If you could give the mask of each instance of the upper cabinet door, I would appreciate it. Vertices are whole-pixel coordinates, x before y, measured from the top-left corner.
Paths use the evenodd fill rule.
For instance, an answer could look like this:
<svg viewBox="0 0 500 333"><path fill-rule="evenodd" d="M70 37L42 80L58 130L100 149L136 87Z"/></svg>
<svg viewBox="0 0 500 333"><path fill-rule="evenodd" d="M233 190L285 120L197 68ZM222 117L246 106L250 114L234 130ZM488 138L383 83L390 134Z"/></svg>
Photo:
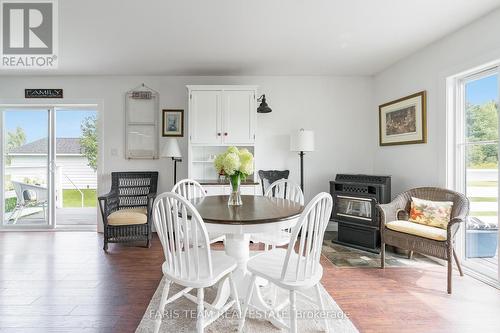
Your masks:
<svg viewBox="0 0 500 333"><path fill-rule="evenodd" d="M234 91L228 90L223 92L223 142L227 144L253 144L255 141L255 124L256 120L255 97L255 93L253 90L249 91Z"/></svg>
<svg viewBox="0 0 500 333"><path fill-rule="evenodd" d="M190 112L189 116L190 128L190 138L192 143L215 144L222 143L222 132L221 125L222 121L221 116L221 91L191 91L190 100Z"/></svg>

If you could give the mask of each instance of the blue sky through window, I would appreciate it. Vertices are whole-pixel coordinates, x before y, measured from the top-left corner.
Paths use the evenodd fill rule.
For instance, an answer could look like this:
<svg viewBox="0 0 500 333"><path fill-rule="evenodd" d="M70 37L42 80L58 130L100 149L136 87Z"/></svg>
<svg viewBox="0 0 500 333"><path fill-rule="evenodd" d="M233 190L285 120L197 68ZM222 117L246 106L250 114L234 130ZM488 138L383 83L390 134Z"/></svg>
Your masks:
<svg viewBox="0 0 500 333"><path fill-rule="evenodd" d="M5 112L4 121L6 132L11 132L15 131L17 127L23 128L26 134L26 141L27 143L35 141L42 138L46 138L48 133L48 111L44 110L28 110L8 110ZM80 125L85 118L90 116L97 115L97 111L87 110L56 110L56 137L60 137L71 138L80 137L81 133Z"/></svg>
<svg viewBox="0 0 500 333"><path fill-rule="evenodd" d="M470 104L477 105L481 105L485 103L493 100L498 102L499 87L498 84L498 75L492 75L487 77L486 77L470 82L466 84L466 102Z"/></svg>

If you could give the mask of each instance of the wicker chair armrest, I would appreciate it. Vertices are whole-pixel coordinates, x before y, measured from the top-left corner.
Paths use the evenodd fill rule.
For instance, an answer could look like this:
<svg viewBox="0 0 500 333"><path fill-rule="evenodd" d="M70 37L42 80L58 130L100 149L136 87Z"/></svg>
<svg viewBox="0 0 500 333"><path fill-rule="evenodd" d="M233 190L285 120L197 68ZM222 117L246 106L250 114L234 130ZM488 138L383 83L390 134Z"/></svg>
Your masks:
<svg viewBox="0 0 500 333"><path fill-rule="evenodd" d="M458 209L452 217L449 222L447 228L447 232L448 240L454 240L455 236L459 229L461 223L465 222L467 217L469 213L470 205L469 199L464 195L460 193L457 193L458 198L455 203L457 205Z"/></svg>
<svg viewBox="0 0 500 333"><path fill-rule="evenodd" d="M447 239L450 240L454 240L455 236L458 231L460 227L460 224L465 221L465 218L461 217L456 217L451 219L447 226Z"/></svg>
<svg viewBox="0 0 500 333"><path fill-rule="evenodd" d="M155 199L157 195L157 193L156 192L152 192L147 195L148 201L148 211L150 208L151 210Z"/></svg>
<svg viewBox="0 0 500 333"><path fill-rule="evenodd" d="M99 196L98 199L100 201L108 201L108 200L117 196L117 193L114 191L110 191L109 193Z"/></svg>
<svg viewBox="0 0 500 333"><path fill-rule="evenodd" d="M454 224L461 223L465 221L465 217L457 217L450 219L450 220L448 224L448 228L454 225Z"/></svg>
<svg viewBox="0 0 500 333"><path fill-rule="evenodd" d="M385 223L392 221L397 220L400 212L405 212L406 204L407 203L406 198L400 195L395 198L392 202L385 204L378 204L377 207L381 214L381 221L385 226Z"/></svg>
<svg viewBox="0 0 500 333"><path fill-rule="evenodd" d="M152 214L153 207L154 201L157 195L157 193L155 192L151 192L150 194L149 192L147 196L148 200L147 207L148 221L150 222Z"/></svg>
<svg viewBox="0 0 500 333"><path fill-rule="evenodd" d="M99 207L102 215L103 221L106 225L107 221L107 216L109 216L112 212L116 210L118 206L118 196L116 191L110 191L109 193L99 196L98 199Z"/></svg>
<svg viewBox="0 0 500 333"><path fill-rule="evenodd" d="M376 208L377 207L380 213L381 217L381 225L385 225L388 222L396 219L398 208L393 205L390 203L388 204L377 204Z"/></svg>

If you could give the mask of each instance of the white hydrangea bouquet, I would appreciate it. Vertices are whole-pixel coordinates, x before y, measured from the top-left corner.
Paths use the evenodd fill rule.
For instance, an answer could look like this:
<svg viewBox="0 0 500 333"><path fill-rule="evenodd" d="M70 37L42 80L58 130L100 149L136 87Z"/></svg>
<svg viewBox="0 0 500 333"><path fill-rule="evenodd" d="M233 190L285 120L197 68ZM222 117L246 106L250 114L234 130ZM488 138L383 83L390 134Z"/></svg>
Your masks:
<svg viewBox="0 0 500 333"><path fill-rule="evenodd" d="M215 170L221 175L223 175L230 180L231 190L231 194L228 201L228 205L233 206L240 206L242 203L240 192L240 187L241 181L243 181L254 172L254 158L251 152L244 148L243 149L239 149L233 146L231 146L223 153L217 156L214 162Z"/></svg>

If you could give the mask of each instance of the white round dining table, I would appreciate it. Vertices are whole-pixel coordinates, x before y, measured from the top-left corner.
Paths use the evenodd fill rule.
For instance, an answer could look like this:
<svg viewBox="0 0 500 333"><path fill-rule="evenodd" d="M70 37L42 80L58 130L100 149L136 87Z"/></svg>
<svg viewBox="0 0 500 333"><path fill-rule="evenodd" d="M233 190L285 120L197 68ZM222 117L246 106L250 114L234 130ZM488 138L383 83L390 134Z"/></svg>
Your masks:
<svg viewBox="0 0 500 333"><path fill-rule="evenodd" d="M247 262L251 256L250 249L250 235L256 233L275 233L292 226L297 220L303 209L302 205L286 199L272 198L261 196L244 196L242 198L243 206L228 206L228 196L209 196L193 199L191 201L203 219L208 232L225 234L224 249L227 255L235 259L237 263L237 268L233 275L240 299L245 299L250 281L250 275L247 269ZM217 307L223 306L230 296L228 279L220 281L217 292L217 296L212 304ZM257 287L250 303L258 308L266 308L266 305Z"/></svg>

